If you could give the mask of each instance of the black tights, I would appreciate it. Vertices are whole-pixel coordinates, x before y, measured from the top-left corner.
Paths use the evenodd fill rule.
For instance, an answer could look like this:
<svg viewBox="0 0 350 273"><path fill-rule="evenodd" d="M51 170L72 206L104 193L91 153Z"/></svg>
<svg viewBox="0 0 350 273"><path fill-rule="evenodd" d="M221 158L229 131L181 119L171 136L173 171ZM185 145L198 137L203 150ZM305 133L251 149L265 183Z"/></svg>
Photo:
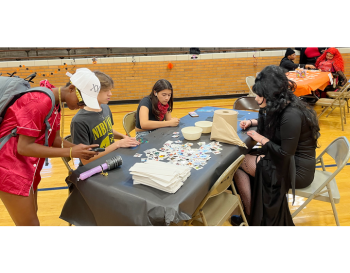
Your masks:
<svg viewBox="0 0 350 273"><path fill-rule="evenodd" d="M250 216L251 204L251 195L250 180L248 174L254 177L255 177L256 165L256 163L264 156L259 156L249 155L248 153L243 161L241 167L239 167L243 169L238 169L234 175L234 180L235 184L238 189L245 209L245 213Z"/></svg>

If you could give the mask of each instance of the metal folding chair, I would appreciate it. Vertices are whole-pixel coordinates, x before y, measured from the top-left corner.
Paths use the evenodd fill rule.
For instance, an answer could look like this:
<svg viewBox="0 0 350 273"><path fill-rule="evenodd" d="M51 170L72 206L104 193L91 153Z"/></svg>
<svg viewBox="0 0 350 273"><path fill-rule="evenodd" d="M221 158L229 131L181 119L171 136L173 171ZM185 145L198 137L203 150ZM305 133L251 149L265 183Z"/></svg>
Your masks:
<svg viewBox="0 0 350 273"><path fill-rule="evenodd" d="M64 163L67 168L68 172L68 176L70 176L72 174L73 170L70 166L69 163L71 160L71 158L69 157L61 157ZM71 135L66 135L68 136L64 137L64 141L65 140L69 142L73 142L72 141ZM68 186L68 197L70 194L70 190ZM73 226L71 225L73 224L69 223L68 222L69 226Z"/></svg>
<svg viewBox="0 0 350 273"><path fill-rule="evenodd" d="M130 132L134 130L135 128L136 121L135 116L137 111L133 111L125 115L123 119L123 126L126 133L130 138Z"/></svg>
<svg viewBox="0 0 350 273"><path fill-rule="evenodd" d="M258 104L255 100L255 97L243 96L245 97L241 97L236 100L233 106L233 109L240 110L259 110L260 108Z"/></svg>
<svg viewBox="0 0 350 273"><path fill-rule="evenodd" d="M253 76L250 76L246 77L246 83L249 89L249 93L248 96L252 97L256 97L256 94L252 91L252 87L255 83L255 77Z"/></svg>
<svg viewBox="0 0 350 273"><path fill-rule="evenodd" d="M222 174L211 188L210 190L193 214L191 219L186 222L185 221L185 225L194 225L217 226L223 225L223 224L232 214L238 206L242 217L244 221L241 225L248 225L243 209L240 197L237 193L235 188L233 184L233 178L234 174L237 170L241 164L245 156L242 155L232 163ZM230 193L226 191L230 184L234 194Z"/></svg>
<svg viewBox="0 0 350 273"><path fill-rule="evenodd" d="M336 182L335 177L343 168L347 163L350 157L350 145L346 137L343 136L336 139L318 156L316 160L316 164L321 164L323 170L316 170L313 182L308 187L301 189L295 189L295 195L307 198L307 199L292 215L293 219L312 199L331 203L336 223L339 227L339 221L338 216L335 205L340 202L340 196L338 188ZM332 157L335 161L337 168L333 173L326 171L323 156L327 154ZM291 193L291 190L288 192Z"/></svg>
<svg viewBox="0 0 350 273"><path fill-rule="evenodd" d="M350 83L346 83L339 91L334 93L339 93L335 95L334 99L322 98L318 100L315 104L316 105L324 107L324 108L317 118L320 118L328 109L332 109L331 110L326 117L327 117L332 113L335 108L339 107L340 111L340 115L342 128L342 131L344 131L344 122L346 125L346 113L345 109L346 105L345 98L346 92L348 87L350 87Z"/></svg>

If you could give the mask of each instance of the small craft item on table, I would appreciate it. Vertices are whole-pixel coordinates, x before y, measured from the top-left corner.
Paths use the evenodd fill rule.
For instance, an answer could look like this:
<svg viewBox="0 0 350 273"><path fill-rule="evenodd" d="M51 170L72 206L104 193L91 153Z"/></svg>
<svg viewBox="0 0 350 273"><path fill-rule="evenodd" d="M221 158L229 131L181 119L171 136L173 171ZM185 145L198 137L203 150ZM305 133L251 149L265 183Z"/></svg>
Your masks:
<svg viewBox="0 0 350 273"><path fill-rule="evenodd" d="M240 139L237 133L237 124L238 112L233 110L216 110L214 113L212 129L211 136L210 140L217 140L217 141L235 145L247 148L246 144Z"/></svg>
<svg viewBox="0 0 350 273"><path fill-rule="evenodd" d="M190 167L186 166L178 166L156 161L148 161L144 163L136 163L129 170L132 175L133 180L133 184L141 184L145 185L170 193L175 193L183 184L190 175Z"/></svg>
<svg viewBox="0 0 350 273"><path fill-rule="evenodd" d="M148 161L168 161L168 164L179 166L187 166L191 167L196 170L201 170L207 163L211 158L210 153L217 155L221 153L222 149L221 144L217 142L211 142L207 144L204 142L198 142L198 149L192 149L194 144L189 142L182 144L181 140L173 142L169 140L158 150L154 148L143 151L146 155L146 159L141 158L141 162Z"/></svg>
<svg viewBox="0 0 350 273"><path fill-rule="evenodd" d="M306 73L307 73L305 69L301 68L297 68L296 70L295 68L296 74L296 78L304 78L306 77Z"/></svg>

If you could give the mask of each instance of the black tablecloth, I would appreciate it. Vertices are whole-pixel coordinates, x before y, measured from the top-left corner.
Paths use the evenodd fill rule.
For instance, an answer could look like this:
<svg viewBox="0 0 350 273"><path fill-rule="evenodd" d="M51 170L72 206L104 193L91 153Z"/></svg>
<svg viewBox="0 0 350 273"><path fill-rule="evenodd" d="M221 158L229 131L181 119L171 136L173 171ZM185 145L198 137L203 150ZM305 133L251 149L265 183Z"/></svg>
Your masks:
<svg viewBox="0 0 350 273"><path fill-rule="evenodd" d="M167 193L144 185L134 185L129 170L136 162L141 162L140 158L132 156L136 153L142 153L145 158L143 151L152 148L160 149L167 140L183 140L183 143L190 142L194 143L192 149L199 148L196 142L210 142L210 134L203 134L199 140L193 141L185 141L181 133L181 128L194 125L196 121L207 120L212 121L214 110L223 108L205 107L196 110L200 117L192 117L188 115L182 118L178 127L170 127L157 129L144 138L145 142L135 148L121 148L85 166L79 167L66 181L72 183L71 192L62 210L60 218L76 225L119 225L123 226L144 225L168 225L172 222L176 223L182 220L188 220L208 192L211 187L227 167L242 154L246 154L256 143L238 128L238 136L246 143L248 150L242 147L221 143L223 150L217 155L210 153L211 158L202 170L191 169L191 176L185 181L183 186L174 194ZM109 176L95 175L83 181L77 181L77 177L83 172L103 163L108 159L119 154L123 159L123 166L108 172ZM238 120L257 118L258 112L239 111ZM171 138L174 131L180 132L180 138Z"/></svg>

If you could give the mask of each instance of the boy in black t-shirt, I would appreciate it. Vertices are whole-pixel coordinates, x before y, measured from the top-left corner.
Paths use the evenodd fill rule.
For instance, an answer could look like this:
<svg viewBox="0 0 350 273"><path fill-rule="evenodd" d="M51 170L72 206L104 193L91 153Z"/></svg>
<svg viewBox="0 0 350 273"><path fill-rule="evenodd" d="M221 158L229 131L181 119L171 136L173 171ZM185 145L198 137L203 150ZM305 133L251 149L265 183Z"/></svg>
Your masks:
<svg viewBox="0 0 350 273"><path fill-rule="evenodd" d="M136 139L124 135L114 130L112 126L114 125L112 113L107 105L112 95L111 89L114 87L113 79L109 76L99 71L94 71L95 74L100 81L101 85L101 90L99 93L97 98L101 108L98 110L85 107L78 112L73 118L71 124L72 143L93 144L99 144L101 148L105 148L104 152L99 153L99 155L89 160L81 160L81 164L85 165L117 149L123 147L134 147L140 144ZM115 139L122 139L116 142Z"/></svg>

